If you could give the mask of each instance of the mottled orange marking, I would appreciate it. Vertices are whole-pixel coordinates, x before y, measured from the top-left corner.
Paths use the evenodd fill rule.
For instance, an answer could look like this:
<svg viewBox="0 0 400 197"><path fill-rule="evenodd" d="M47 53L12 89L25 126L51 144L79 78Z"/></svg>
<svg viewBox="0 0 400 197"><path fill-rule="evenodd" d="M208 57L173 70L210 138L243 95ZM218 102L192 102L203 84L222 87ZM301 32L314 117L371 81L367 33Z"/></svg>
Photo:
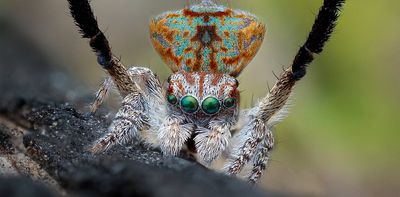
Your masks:
<svg viewBox="0 0 400 197"><path fill-rule="evenodd" d="M190 33L189 31L185 31L183 35L183 37L187 37L191 34Z"/></svg>
<svg viewBox="0 0 400 197"><path fill-rule="evenodd" d="M172 85L170 84L167 90L167 93L173 93L174 91L174 89Z"/></svg>
<svg viewBox="0 0 400 197"><path fill-rule="evenodd" d="M229 9L229 8L224 11L216 12L204 12L198 13L200 12L195 12L189 9L184 9L183 11L183 15L189 17L205 17L203 16L212 17L217 17L219 18L227 16L231 16L232 14L232 9Z"/></svg>
<svg viewBox="0 0 400 197"><path fill-rule="evenodd" d="M230 93L229 96L237 99L237 103L239 103L239 100L240 94L239 90L235 87Z"/></svg>
<svg viewBox="0 0 400 197"><path fill-rule="evenodd" d="M170 49L169 47L165 53L165 56L171 60L174 61L175 65L179 66L181 61L181 58L176 57L172 51L171 47Z"/></svg>
<svg viewBox="0 0 400 197"><path fill-rule="evenodd" d="M203 72L200 72L199 75L200 79L199 77L199 93L200 95L198 96L202 97L203 95L204 83L205 77L207 73Z"/></svg>
<svg viewBox="0 0 400 197"><path fill-rule="evenodd" d="M208 23L210 19L210 16L206 15L203 17L203 21L206 23Z"/></svg>
<svg viewBox="0 0 400 197"><path fill-rule="evenodd" d="M194 85L195 81L194 76L193 78L192 73L187 72L183 72L183 74L186 80L190 85Z"/></svg>
<svg viewBox="0 0 400 197"><path fill-rule="evenodd" d="M230 38L230 33L228 31L224 31L224 35L228 38Z"/></svg>
<svg viewBox="0 0 400 197"><path fill-rule="evenodd" d="M211 85L216 86L218 85L218 83L223 76L223 74L219 73L215 73L213 76L213 78L211 84Z"/></svg>
<svg viewBox="0 0 400 197"><path fill-rule="evenodd" d="M229 83L224 83L224 84L220 86L220 88L218 92L218 97L222 97L224 92L225 88L231 84Z"/></svg>
<svg viewBox="0 0 400 197"><path fill-rule="evenodd" d="M227 51L229 50L225 47L222 47L220 48L222 52L223 51L225 53L229 52Z"/></svg>
<svg viewBox="0 0 400 197"><path fill-rule="evenodd" d="M214 73L220 72L218 70L218 64L216 59L217 51L218 50L216 50L213 48L212 47L212 51L210 59L209 70Z"/></svg>
<svg viewBox="0 0 400 197"><path fill-rule="evenodd" d="M168 13L166 17L167 18L173 18L181 16L180 15L176 13Z"/></svg>
<svg viewBox="0 0 400 197"><path fill-rule="evenodd" d="M184 95L185 95L184 87L183 86L182 81L178 81L180 82L177 82L178 88L181 94Z"/></svg>
<svg viewBox="0 0 400 197"><path fill-rule="evenodd" d="M218 36L217 29L215 25L211 26L197 26L197 28L196 35L192 38L191 39L192 42L197 42L201 45L200 46L196 51L196 58L195 63L193 67L193 71L197 71L201 70L201 66L203 62L202 50L206 47L210 48L212 51L209 58L210 59L210 63L208 66L210 71L213 72L218 72L218 64L216 60L216 55L218 51L219 50L216 50L213 44L215 42L221 42L222 38ZM210 38L210 41L206 43L202 40L203 37L207 32Z"/></svg>
<svg viewBox="0 0 400 197"><path fill-rule="evenodd" d="M193 47L189 47L185 49L184 48L184 53L188 53L193 50Z"/></svg>
<svg viewBox="0 0 400 197"><path fill-rule="evenodd" d="M234 58L227 58L229 57L223 58L223 62L228 65L233 64L237 64L241 58L241 56L239 55Z"/></svg>
<svg viewBox="0 0 400 197"><path fill-rule="evenodd" d="M185 63L186 63L186 66L190 67L192 63L192 59L187 59Z"/></svg>
<svg viewBox="0 0 400 197"><path fill-rule="evenodd" d="M174 31L168 31L170 32L165 32L165 39L170 43L172 43L174 40Z"/></svg>

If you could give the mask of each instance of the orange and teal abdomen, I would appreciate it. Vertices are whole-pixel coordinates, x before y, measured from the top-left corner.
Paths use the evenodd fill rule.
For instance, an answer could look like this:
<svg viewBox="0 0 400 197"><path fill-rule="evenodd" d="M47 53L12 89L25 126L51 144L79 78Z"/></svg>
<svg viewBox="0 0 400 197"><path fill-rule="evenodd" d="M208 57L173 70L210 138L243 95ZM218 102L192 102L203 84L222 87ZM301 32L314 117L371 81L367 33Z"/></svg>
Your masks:
<svg viewBox="0 0 400 197"><path fill-rule="evenodd" d="M253 15L243 11L231 9L220 5L198 4L185 9L173 12L167 12L156 17L150 23L151 40L155 48L165 62L173 72L183 71L190 72L196 72L223 73L233 76L237 76L252 59L259 49L263 40L265 32L265 26Z"/></svg>

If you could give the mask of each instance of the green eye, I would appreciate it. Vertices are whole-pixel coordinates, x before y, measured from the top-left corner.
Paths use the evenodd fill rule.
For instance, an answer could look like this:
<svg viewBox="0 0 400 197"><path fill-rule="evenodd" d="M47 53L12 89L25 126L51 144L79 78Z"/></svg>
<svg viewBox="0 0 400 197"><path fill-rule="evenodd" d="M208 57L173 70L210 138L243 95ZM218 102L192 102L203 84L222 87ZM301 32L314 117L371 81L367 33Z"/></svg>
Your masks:
<svg viewBox="0 0 400 197"><path fill-rule="evenodd" d="M174 95L168 95L167 97L167 101L171 104L176 104L177 102L177 97Z"/></svg>
<svg viewBox="0 0 400 197"><path fill-rule="evenodd" d="M235 106L236 104L236 99L234 98L228 98L224 100L224 106L227 108L231 108Z"/></svg>
<svg viewBox="0 0 400 197"><path fill-rule="evenodd" d="M192 96L186 96L182 98L180 103L181 105L182 110L188 113L193 113L197 111L198 107L198 103L197 99Z"/></svg>
<svg viewBox="0 0 400 197"><path fill-rule="evenodd" d="M218 112L220 108L220 104L219 100L213 97L207 97L202 103L202 108L205 113L210 114L214 114Z"/></svg>

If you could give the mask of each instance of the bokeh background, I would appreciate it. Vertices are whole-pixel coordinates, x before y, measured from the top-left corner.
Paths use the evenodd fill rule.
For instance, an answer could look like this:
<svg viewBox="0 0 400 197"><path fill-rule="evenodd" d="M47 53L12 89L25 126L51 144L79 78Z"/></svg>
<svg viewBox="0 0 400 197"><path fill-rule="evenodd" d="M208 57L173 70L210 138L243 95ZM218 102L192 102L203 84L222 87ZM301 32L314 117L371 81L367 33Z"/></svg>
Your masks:
<svg viewBox="0 0 400 197"><path fill-rule="evenodd" d="M293 99L293 105L289 118L277 127L275 134L277 143L267 175L263 177L261 186L269 190L301 196L400 196L400 103L400 22L400 0L348 0L336 31L324 51L310 67L307 77L297 85ZM88 92L94 92L105 75L96 63L95 58L90 50L86 41L80 38L69 14L65 0L0 0L0 20L14 26L16 31L24 35L41 50L53 62L55 67L74 76ZM305 40L322 0L229 0L222 3L254 13L267 24L268 30L267 37L258 55L240 77L243 102L241 107L249 107L256 99L265 96L268 83L272 85L275 80L272 72L280 73L283 66L289 65L299 47ZM115 53L121 55L123 62L128 65L145 65L157 72L162 79L166 79L170 72L152 48L149 40L147 23L151 17L166 10L180 9L192 2L187 0L93 0L92 4L102 29L106 32Z"/></svg>

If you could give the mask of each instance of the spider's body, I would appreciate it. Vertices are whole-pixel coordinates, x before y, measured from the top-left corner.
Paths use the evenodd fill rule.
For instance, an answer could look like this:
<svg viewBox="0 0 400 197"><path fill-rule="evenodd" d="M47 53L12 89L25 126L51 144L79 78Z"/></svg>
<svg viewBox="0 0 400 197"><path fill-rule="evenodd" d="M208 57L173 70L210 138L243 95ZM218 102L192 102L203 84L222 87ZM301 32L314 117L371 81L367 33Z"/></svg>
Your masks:
<svg viewBox="0 0 400 197"><path fill-rule="evenodd" d="M84 38L90 38L90 45L96 53L99 63L110 75L98 92L96 100L92 108L93 113L106 97L110 87L115 86L124 99L121 107L109 128L107 134L96 142L91 150L97 152L105 150L117 143L125 143L133 137L160 148L165 155L176 155L184 149L197 154L199 161L208 164L225 152L231 153L230 160L226 167L227 173L234 175L239 173L248 162L252 163L252 169L248 177L249 182L256 182L265 168L274 143L272 128L285 117L286 111L285 106L294 86L306 73L307 66L312 62L315 54L321 53L325 43L329 38L335 26L339 11L345 0L325 0L307 40L297 54L291 66L283 72L267 95L255 106L249 110L239 111L240 95L236 78L256 54L264 38L265 26L252 14L215 4L210 0L204 0L199 4L177 11L163 13L150 21L150 37L154 47L173 73L168 79L164 88L154 73L147 68L135 67L126 69L112 53L108 42L98 25L87 0L68 0L72 14ZM233 130L237 131L238 144L232 145L234 150L229 150Z"/></svg>

